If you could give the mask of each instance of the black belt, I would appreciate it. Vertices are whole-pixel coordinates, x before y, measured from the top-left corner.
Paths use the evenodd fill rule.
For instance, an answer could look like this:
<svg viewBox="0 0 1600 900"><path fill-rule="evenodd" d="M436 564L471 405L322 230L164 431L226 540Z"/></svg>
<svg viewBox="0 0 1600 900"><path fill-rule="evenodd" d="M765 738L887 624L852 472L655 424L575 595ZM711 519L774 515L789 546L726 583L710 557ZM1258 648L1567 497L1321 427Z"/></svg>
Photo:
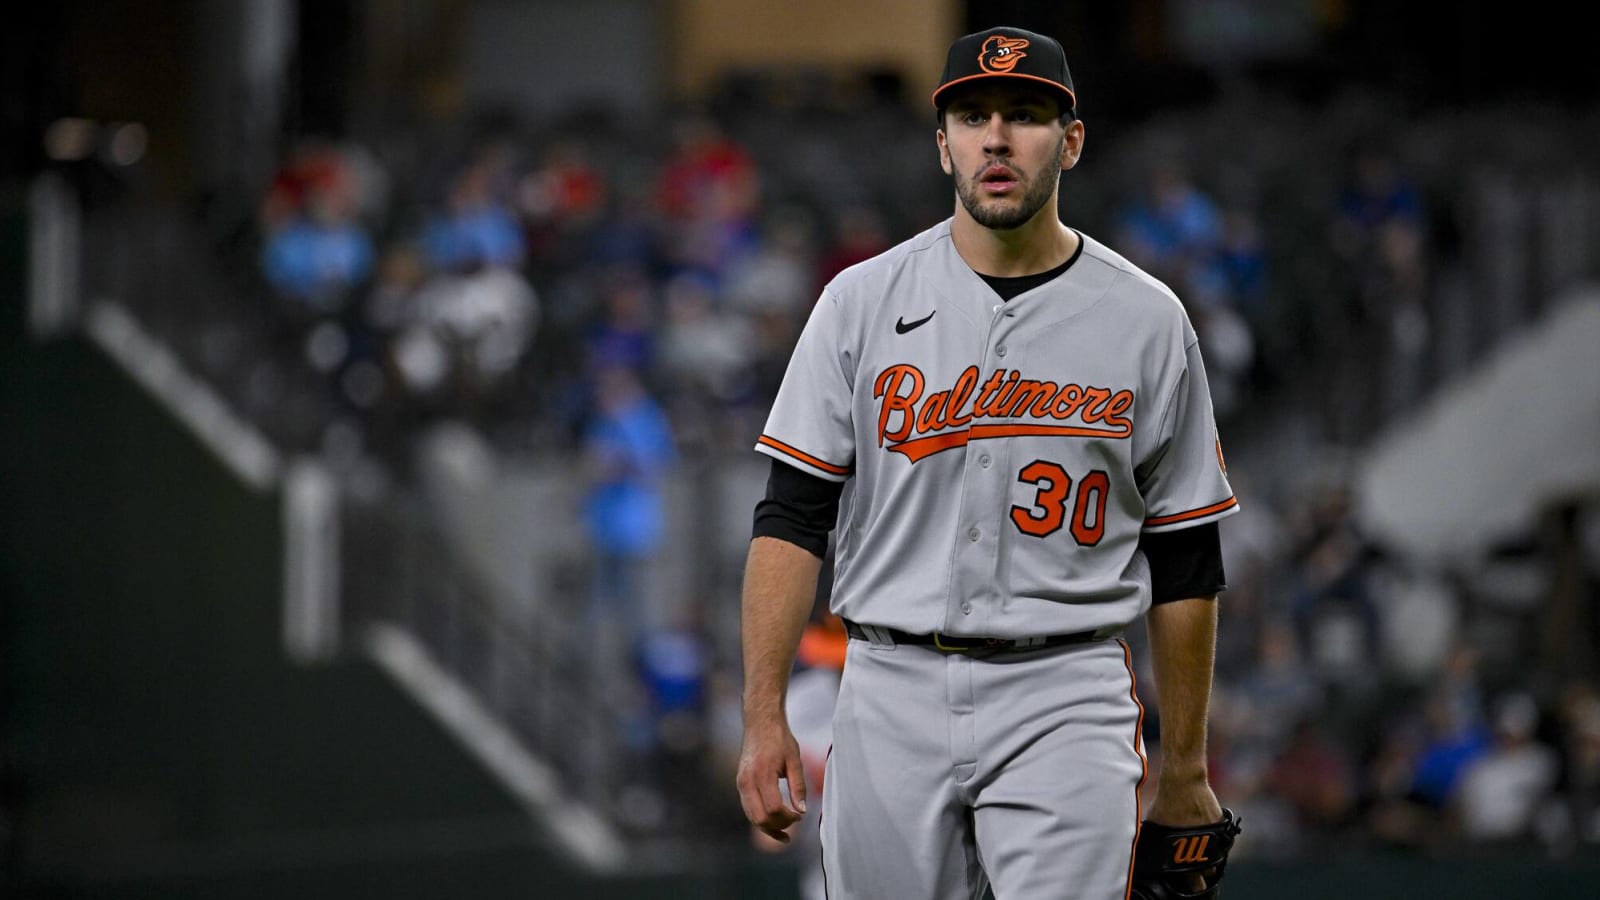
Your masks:
<svg viewBox="0 0 1600 900"><path fill-rule="evenodd" d="M1014 652L1029 651L1065 645L1092 642L1106 638L1116 632L1109 630L1098 630L1059 634L1036 638L1013 639L953 636L938 633L926 634L912 634L895 629L874 626L870 630L890 639L896 644L917 645L929 645L946 652ZM845 619L844 624L849 637L869 641L875 640L868 629L853 621Z"/></svg>

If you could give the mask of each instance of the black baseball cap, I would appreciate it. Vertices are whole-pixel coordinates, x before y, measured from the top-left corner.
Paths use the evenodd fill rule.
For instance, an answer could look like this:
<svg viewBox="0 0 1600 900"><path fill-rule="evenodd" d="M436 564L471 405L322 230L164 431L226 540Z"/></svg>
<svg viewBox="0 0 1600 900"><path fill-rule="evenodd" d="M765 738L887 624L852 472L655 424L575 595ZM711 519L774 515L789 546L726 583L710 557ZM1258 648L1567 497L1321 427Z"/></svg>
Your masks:
<svg viewBox="0 0 1600 900"><path fill-rule="evenodd" d="M1050 37L1015 27L996 27L958 38L949 49L943 74L932 98L935 109L944 109L946 92L953 87L986 78L1025 79L1052 89L1067 111L1075 111L1075 93L1062 44Z"/></svg>

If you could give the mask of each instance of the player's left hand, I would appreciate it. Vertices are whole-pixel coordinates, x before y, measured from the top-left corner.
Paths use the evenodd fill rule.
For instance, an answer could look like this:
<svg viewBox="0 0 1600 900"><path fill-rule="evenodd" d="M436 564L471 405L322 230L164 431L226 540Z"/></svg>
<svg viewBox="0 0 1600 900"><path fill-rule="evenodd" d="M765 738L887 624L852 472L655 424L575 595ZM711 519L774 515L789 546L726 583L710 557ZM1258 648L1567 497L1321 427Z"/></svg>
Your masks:
<svg viewBox="0 0 1600 900"><path fill-rule="evenodd" d="M1221 806L1213 790L1204 779L1191 782L1170 783L1166 781L1158 782L1157 793L1145 817L1149 821L1171 826L1193 826L1210 824L1222 819Z"/></svg>
<svg viewBox="0 0 1600 900"><path fill-rule="evenodd" d="M1175 827L1210 825L1222 819L1222 808L1208 782L1204 778L1191 781L1158 781L1157 793L1145 817L1145 821ZM1194 872L1176 876L1181 888L1189 893L1198 894L1206 890L1207 882L1204 873Z"/></svg>

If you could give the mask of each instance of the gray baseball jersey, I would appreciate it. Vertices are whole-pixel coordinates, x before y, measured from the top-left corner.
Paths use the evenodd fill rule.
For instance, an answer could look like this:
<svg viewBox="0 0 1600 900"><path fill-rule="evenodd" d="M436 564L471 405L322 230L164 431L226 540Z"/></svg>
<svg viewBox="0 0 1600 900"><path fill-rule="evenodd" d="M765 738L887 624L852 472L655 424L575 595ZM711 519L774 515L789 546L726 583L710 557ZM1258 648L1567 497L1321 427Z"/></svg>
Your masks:
<svg viewBox="0 0 1600 900"><path fill-rule="evenodd" d="M845 482L838 522L833 610L845 619L917 633L1016 638L1126 626L1150 606L1150 573L1138 546L1140 532L1182 528L1220 519L1238 510L1226 476L1196 335L1180 303L1167 287L1087 235L1078 258L1063 275L1003 303L956 253L947 221L838 276L826 287L801 335L757 450L825 479Z"/></svg>
<svg viewBox="0 0 1600 900"><path fill-rule="evenodd" d="M1173 529L1220 519L1237 508L1226 479L1196 337L1179 302L1164 286L1089 237L1066 272L1005 302L956 254L947 222L835 278L824 291L799 341L758 449L818 476L842 482L832 608L870 630L871 641L851 640L838 699L821 818L824 871L834 900L892 897L973 900L991 884L1000 900L1041 897L1126 898L1146 767L1140 741L1142 717L1127 645L1107 640L996 656L944 653L922 644L899 647L883 628L974 637L1028 638L1092 630L1118 631L1151 603L1149 568L1138 548L1140 531Z"/></svg>

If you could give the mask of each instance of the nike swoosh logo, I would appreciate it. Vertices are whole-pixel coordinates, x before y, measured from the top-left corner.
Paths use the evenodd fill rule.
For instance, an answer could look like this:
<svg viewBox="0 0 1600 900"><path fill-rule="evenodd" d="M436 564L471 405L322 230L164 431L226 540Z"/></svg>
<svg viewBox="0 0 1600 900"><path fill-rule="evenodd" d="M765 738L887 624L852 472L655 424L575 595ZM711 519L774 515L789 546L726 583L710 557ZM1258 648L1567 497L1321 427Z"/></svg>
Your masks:
<svg viewBox="0 0 1600 900"><path fill-rule="evenodd" d="M895 330L897 334L905 334L915 329L928 322L936 312L935 310L925 317L921 319L908 323L901 318L897 318L895 326Z"/></svg>

